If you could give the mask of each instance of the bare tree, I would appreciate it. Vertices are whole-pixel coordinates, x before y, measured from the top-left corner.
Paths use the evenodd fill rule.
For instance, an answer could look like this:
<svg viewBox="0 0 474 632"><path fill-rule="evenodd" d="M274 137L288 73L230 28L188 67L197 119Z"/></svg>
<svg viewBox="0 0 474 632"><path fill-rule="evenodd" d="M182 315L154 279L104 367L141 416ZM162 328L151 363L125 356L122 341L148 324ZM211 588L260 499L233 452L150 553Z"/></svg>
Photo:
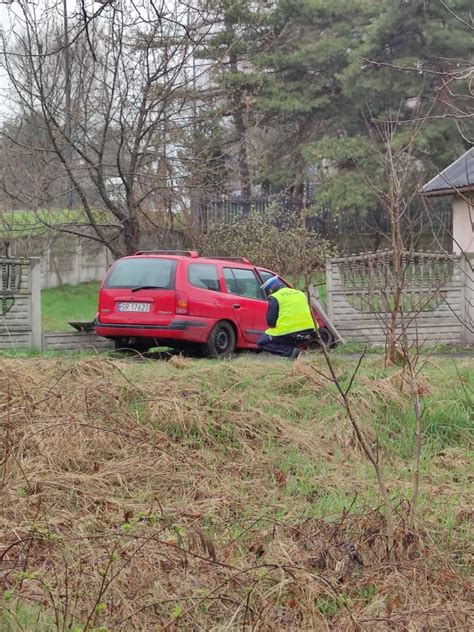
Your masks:
<svg viewBox="0 0 474 632"><path fill-rule="evenodd" d="M106 245L115 256L136 251L140 242L141 218L150 206L162 204L174 192L173 169L178 173L176 149L182 130L188 123L190 102L193 98L189 66L208 29L204 13L189 3L148 2L144 0L102 3L99 10L89 16L85 6L65 24L58 14L56 4L48 1L40 7L24 0L16 4L17 20L2 39L2 57L14 94L12 108L16 117L33 117L47 140L47 151L58 164L58 178L61 182L62 194L80 208L87 230L77 226L77 216L61 225L66 232L87 236ZM44 198L29 199L29 207L42 207ZM22 191L14 190L9 194L22 201ZM29 145L28 151L45 151L44 146L36 148ZM9 141L15 143L18 139L10 136Z"/></svg>

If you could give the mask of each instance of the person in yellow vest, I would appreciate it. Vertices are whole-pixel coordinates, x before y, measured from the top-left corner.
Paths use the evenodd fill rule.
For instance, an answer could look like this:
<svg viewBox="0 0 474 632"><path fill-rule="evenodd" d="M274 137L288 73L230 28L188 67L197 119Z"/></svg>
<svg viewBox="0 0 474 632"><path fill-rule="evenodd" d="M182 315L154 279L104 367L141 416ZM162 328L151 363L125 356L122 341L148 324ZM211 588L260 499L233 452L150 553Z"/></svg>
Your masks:
<svg viewBox="0 0 474 632"><path fill-rule="evenodd" d="M266 318L269 329L260 338L257 343L260 349L290 359L296 359L300 352L296 345L296 334L307 334L315 331L316 325L311 313L307 298L304 292L287 287L278 277L271 277L261 286L268 296L268 305Z"/></svg>

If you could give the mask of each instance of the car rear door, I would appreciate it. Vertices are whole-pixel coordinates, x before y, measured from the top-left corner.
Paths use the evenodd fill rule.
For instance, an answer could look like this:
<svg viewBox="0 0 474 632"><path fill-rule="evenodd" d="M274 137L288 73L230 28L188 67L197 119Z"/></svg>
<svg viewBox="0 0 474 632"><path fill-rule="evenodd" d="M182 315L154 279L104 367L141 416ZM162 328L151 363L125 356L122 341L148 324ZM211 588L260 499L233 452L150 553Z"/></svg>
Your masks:
<svg viewBox="0 0 474 632"><path fill-rule="evenodd" d="M244 340L249 343L256 344L258 337L267 329L266 320L267 302L263 292L260 288L261 282L254 269L228 265L222 265L222 271L225 284L226 293L222 295L222 300L226 301L231 306Z"/></svg>
<svg viewBox="0 0 474 632"><path fill-rule="evenodd" d="M106 277L99 292L99 319L102 324L147 326L158 325L168 325L175 316L175 291L174 287L176 270L178 261L173 259L145 256L124 258L116 262Z"/></svg>
<svg viewBox="0 0 474 632"><path fill-rule="evenodd" d="M187 263L187 275L186 282L188 285L186 292L189 297L189 313L193 316L209 319L218 320L219 316L216 312L216 298L221 292L221 286L219 280L218 266L214 263L206 263L191 261Z"/></svg>

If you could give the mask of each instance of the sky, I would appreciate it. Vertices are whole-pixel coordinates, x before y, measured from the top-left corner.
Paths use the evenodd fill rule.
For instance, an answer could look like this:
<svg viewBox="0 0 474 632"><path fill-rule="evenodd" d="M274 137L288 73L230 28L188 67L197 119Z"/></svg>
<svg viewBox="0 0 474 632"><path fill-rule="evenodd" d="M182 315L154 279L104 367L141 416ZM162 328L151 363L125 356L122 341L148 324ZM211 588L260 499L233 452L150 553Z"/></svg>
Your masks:
<svg viewBox="0 0 474 632"><path fill-rule="evenodd" d="M7 102L9 83L4 69L0 63L0 120L4 120L11 111L9 104ZM14 5L6 5L2 3L0 6L0 27L3 32L7 32L11 27L12 23L11 18L11 14L14 9Z"/></svg>
<svg viewBox="0 0 474 632"><path fill-rule="evenodd" d="M8 102L8 98L9 84L8 79L4 70L0 64L0 120L4 120L11 112L11 106ZM5 4L5 0L0 0L0 27L4 32L8 32L14 22L14 16L17 10L15 6L16 2ZM69 13L73 13L77 5L77 0L66 0ZM35 6L38 8L45 5L45 0L35 0ZM62 11L62 0L57 0L58 6L58 11ZM93 4L93 0L88 0L88 4Z"/></svg>

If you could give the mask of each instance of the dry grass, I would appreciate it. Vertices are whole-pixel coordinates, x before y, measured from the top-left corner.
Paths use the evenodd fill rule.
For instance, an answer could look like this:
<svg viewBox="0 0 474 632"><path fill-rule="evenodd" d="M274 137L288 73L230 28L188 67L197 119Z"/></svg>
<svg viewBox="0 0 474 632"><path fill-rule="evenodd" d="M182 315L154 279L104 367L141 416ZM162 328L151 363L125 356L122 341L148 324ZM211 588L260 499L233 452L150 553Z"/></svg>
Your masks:
<svg viewBox="0 0 474 632"><path fill-rule="evenodd" d="M332 391L311 364L267 363L243 359L233 363L214 363L175 359L169 363L140 363L94 358L83 360L0 360L1 488L0 553L5 631L20 629L28 608L28 630L357 630L468 630L474 617L472 586L468 578L469 552L466 539L471 518L464 478L459 486L449 480L449 472L466 463L467 455L448 448L436 458L440 475L424 484L427 497L442 486L461 501L452 532L434 543L423 525L416 534L404 526L405 507L400 505L395 562L386 562L384 521L375 505L375 486ZM409 407L396 373L378 378L363 376L354 393L367 420L384 406ZM403 464L395 453L389 456L393 485L403 482ZM344 497L342 506L321 504L331 495ZM43 615L33 626L31 612Z"/></svg>

